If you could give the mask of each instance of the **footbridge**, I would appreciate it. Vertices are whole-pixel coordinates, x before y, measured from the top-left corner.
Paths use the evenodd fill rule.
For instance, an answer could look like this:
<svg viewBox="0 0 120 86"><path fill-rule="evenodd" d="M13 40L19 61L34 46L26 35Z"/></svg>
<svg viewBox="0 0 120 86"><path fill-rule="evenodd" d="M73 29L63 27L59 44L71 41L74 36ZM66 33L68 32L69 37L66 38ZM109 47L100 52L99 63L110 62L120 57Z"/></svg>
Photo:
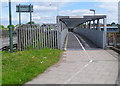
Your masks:
<svg viewBox="0 0 120 86"><path fill-rule="evenodd" d="M100 48L104 49L107 47L107 43L106 34L107 33L106 26L106 15L87 15L82 17L76 16L57 16L57 24L48 24L38 25L36 24L31 26L29 25L24 25L18 26L20 27L16 29L17 33L17 38L18 42L17 43L17 47L19 50L23 50L27 49L28 46L32 46L34 48L42 48L49 47L47 48L65 49L72 49L73 46L73 49L77 49L79 45L78 41L75 40L77 40L75 36L79 39L84 47L89 48Z"/></svg>
<svg viewBox="0 0 120 86"><path fill-rule="evenodd" d="M89 43L90 45L96 47L105 49L107 46L107 40L106 36L107 38L106 33L107 33L106 24L106 15L87 15L82 17L76 16L57 16L57 24L59 27L59 31L62 31L64 29L68 29L69 32L72 32L89 40ZM102 27L103 29L100 28ZM93 45L90 44L95 44ZM72 38L71 39L72 41Z"/></svg>

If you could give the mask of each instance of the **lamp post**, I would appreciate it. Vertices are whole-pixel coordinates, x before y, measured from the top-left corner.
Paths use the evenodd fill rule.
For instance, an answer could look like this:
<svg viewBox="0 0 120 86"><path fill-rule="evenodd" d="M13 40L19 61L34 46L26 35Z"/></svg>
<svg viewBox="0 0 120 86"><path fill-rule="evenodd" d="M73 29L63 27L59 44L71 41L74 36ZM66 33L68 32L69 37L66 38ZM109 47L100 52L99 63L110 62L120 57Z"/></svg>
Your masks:
<svg viewBox="0 0 120 86"><path fill-rule="evenodd" d="M90 11L94 12L94 17L95 15L95 10L94 9L90 9ZM93 28L95 28L95 20L93 20Z"/></svg>
<svg viewBox="0 0 120 86"><path fill-rule="evenodd" d="M57 4L57 16L59 16L59 6Z"/></svg>
<svg viewBox="0 0 120 86"><path fill-rule="evenodd" d="M12 24L12 20L11 7L11 0L9 0L9 26L10 24L9 29L9 37L10 49L11 54L13 51L13 40L12 29L13 31Z"/></svg>
<svg viewBox="0 0 120 86"><path fill-rule="evenodd" d="M59 5L55 6L57 11L57 16L59 16L59 6L57 6ZM49 4L49 6L52 6L52 4Z"/></svg>
<svg viewBox="0 0 120 86"><path fill-rule="evenodd" d="M93 9L91 9L89 10L94 12L94 16L95 14L95 10Z"/></svg>

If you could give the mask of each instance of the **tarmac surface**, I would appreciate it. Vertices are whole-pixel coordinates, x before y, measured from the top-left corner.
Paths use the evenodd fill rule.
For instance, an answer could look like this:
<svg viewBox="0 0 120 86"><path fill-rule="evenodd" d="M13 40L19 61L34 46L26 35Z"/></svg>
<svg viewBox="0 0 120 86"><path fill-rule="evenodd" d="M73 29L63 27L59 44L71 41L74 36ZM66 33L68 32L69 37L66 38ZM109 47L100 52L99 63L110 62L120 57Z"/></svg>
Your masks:
<svg viewBox="0 0 120 86"><path fill-rule="evenodd" d="M0 49L5 46L9 46L9 37L4 37L0 38ZM13 44L17 44L17 37L15 36L13 36Z"/></svg>
<svg viewBox="0 0 120 86"><path fill-rule="evenodd" d="M68 33L67 42L66 47L65 45L66 50L63 54L60 62L53 66L47 69L44 73L39 75L35 78L32 80L26 83L26 85L29 84L63 84L63 86L67 84L101 84L105 84L105 86L108 84L112 84L112 86L115 86L116 82L117 84L118 74L118 54L111 50L105 50L101 49L94 44L86 38L81 36L77 34L71 33L72 32ZM94 85L90 85L92 86ZM98 86L100 85L96 85Z"/></svg>

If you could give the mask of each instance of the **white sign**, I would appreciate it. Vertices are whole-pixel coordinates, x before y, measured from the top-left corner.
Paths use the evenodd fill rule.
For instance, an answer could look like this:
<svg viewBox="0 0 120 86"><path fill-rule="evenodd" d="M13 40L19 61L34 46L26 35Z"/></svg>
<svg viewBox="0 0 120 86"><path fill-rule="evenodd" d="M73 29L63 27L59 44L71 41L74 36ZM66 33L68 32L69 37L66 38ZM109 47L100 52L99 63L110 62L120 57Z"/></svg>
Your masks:
<svg viewBox="0 0 120 86"><path fill-rule="evenodd" d="M33 5L16 5L16 12L33 12Z"/></svg>

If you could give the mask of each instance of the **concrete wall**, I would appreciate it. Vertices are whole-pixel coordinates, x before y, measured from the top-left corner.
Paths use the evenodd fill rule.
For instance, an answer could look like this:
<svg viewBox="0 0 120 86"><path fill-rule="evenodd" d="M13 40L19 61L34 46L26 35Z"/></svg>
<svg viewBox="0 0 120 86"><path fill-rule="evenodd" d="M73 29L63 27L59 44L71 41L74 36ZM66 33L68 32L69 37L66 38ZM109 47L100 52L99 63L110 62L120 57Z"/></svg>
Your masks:
<svg viewBox="0 0 120 86"><path fill-rule="evenodd" d="M101 48L105 48L106 45L104 37L105 39L104 35L105 37L105 35L103 31L94 30L90 29L76 29L73 31L88 38L89 39L99 47Z"/></svg>

